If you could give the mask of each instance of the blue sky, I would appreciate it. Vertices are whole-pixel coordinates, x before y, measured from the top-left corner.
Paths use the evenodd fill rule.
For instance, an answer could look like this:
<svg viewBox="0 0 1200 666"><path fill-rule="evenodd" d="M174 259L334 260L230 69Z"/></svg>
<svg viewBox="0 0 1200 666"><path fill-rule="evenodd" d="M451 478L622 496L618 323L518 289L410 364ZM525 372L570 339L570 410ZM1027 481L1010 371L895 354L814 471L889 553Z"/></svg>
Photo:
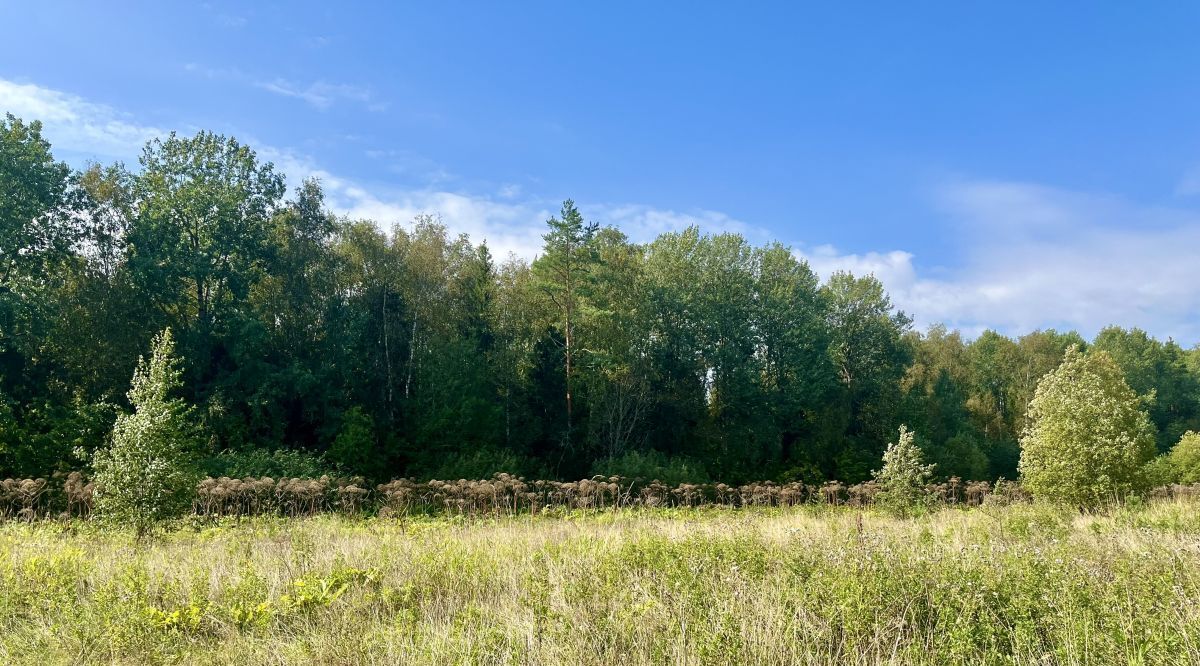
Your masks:
<svg viewBox="0 0 1200 666"><path fill-rule="evenodd" d="M135 162L142 141L163 131L209 129L241 137L294 177L322 176L339 211L392 225L422 211L440 212L450 227L526 257L535 253L541 222L569 196L594 220L621 225L636 241L695 222L710 231L738 230L756 242L778 238L824 273L841 268L877 274L920 325L942 320L973 335L986 326L1017 334L1042 327L1077 328L1089 335L1106 322L1141 327L1191 346L1200 337L1200 39L1200 5L1192 3L752 3L327 3L34 3L0 2L0 109L46 120L46 133L63 159Z"/></svg>

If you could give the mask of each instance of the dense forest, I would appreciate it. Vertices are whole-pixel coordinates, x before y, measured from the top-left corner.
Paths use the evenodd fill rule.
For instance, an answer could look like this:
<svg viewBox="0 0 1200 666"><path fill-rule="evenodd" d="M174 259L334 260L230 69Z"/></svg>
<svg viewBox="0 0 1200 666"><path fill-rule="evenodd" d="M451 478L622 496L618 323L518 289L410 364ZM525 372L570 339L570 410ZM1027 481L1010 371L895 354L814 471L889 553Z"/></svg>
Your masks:
<svg viewBox="0 0 1200 666"><path fill-rule="evenodd" d="M543 247L534 261L492 256L485 242L451 234L434 213L384 231L385 220L342 219L329 212L316 180L287 193L283 176L235 139L204 132L191 137L171 136L148 143L137 167L92 164L79 172L54 158L39 124L10 117L0 122L0 476L33 476L84 468L124 410L132 372L156 335L169 327L178 343L185 389L212 473L235 472L253 460L322 465L371 478L480 478L500 470L550 479L612 474L695 481L866 479L900 424L908 424L939 476L978 479L1015 478L1025 411L1041 376L1058 366L1069 346L1108 351L1147 407L1163 452L1187 430L1200 430L1200 352L1132 330L1109 327L1088 342L1075 332L1038 331L1013 339L989 330L970 340L941 326L917 331L874 277L836 273L824 282L784 245L754 246L736 234L707 235L695 227L634 244L618 229L590 224L570 200L547 223Z"/></svg>

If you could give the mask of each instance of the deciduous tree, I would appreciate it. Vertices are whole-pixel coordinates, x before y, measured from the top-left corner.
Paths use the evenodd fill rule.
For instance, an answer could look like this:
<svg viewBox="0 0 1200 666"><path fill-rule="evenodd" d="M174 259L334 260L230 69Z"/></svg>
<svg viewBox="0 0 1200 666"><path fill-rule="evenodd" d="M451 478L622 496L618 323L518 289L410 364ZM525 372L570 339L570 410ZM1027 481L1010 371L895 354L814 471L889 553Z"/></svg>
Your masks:
<svg viewBox="0 0 1200 666"><path fill-rule="evenodd" d="M1077 347L1070 347L1059 367L1042 378L1029 407L1027 424L1021 438L1020 472L1022 481L1035 497L1092 507L1144 489L1143 465L1155 454L1154 429L1140 399L1127 384L1119 367L1107 352L1082 353Z"/></svg>

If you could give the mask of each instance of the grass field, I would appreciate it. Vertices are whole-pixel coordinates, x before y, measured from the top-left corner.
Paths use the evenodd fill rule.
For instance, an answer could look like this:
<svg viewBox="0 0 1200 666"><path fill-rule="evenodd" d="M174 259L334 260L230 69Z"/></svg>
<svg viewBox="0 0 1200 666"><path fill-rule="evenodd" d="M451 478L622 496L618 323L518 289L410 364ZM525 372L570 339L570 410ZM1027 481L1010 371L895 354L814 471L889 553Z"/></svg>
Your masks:
<svg viewBox="0 0 1200 666"><path fill-rule="evenodd" d="M479 520L419 519L276 518L212 525L182 525L147 546L90 523L8 523L0 527L0 660L5 663L634 664L978 664L1200 664L1200 504L1173 500L1091 516L1031 505L948 510L906 520L845 508L639 510Z"/></svg>

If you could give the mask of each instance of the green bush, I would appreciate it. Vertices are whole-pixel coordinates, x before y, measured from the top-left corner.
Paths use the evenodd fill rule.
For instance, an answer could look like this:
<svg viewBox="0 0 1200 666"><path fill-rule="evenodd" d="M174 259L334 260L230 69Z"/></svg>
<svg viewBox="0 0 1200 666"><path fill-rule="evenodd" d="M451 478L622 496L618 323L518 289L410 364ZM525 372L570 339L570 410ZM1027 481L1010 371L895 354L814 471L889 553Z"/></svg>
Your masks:
<svg viewBox="0 0 1200 666"><path fill-rule="evenodd" d="M936 473L939 478L957 477L964 480L979 480L989 478L989 461L977 438L968 433L957 433L939 446L922 447L930 461L936 465Z"/></svg>
<svg viewBox="0 0 1200 666"><path fill-rule="evenodd" d="M1147 485L1152 488L1166 486L1180 482L1179 474L1168 453L1156 457L1144 466L1143 472Z"/></svg>
<svg viewBox="0 0 1200 666"><path fill-rule="evenodd" d="M375 424L374 419L359 406L354 406L343 414L341 428L329 451L329 458L335 463L351 472L374 476L379 463L376 443Z"/></svg>
<svg viewBox="0 0 1200 666"><path fill-rule="evenodd" d="M592 474L604 476L617 476L648 481L657 480L670 485L677 485L683 483L708 483L710 479L703 466L694 460L682 456L671 457L654 450L643 452L633 451L614 457L599 460L592 467Z"/></svg>
<svg viewBox="0 0 1200 666"><path fill-rule="evenodd" d="M487 479L498 473L506 473L520 476L531 472L529 461L510 451L494 448L483 448L472 452L447 456L436 464L428 466L426 475L430 478L447 480L464 479Z"/></svg>
<svg viewBox="0 0 1200 666"><path fill-rule="evenodd" d="M1191 484L1200 482L1200 433L1189 431L1183 435L1179 442L1174 446L1168 455L1169 460L1179 483Z"/></svg>
<svg viewBox="0 0 1200 666"><path fill-rule="evenodd" d="M242 451L226 450L208 458L204 464L205 471L210 477L253 478L269 477L274 478L316 478L326 475L333 477L340 476L340 470L319 454L307 451L282 449L270 451L259 448Z"/></svg>

